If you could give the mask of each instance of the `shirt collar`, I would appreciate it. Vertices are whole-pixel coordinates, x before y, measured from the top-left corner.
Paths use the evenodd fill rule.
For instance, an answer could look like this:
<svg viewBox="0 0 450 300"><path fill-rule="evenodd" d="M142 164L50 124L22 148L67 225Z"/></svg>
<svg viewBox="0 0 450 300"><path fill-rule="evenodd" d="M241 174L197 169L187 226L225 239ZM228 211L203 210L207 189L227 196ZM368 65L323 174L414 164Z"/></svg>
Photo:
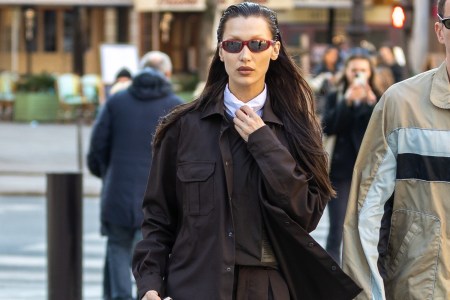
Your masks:
<svg viewBox="0 0 450 300"><path fill-rule="evenodd" d="M261 117L263 113L263 108L266 101L267 95L266 83L262 92L254 98L249 101L245 103L241 101L234 96L229 89L229 85L227 84L224 91L224 102L225 110L230 116L234 117L236 112L241 106L246 105L253 109Z"/></svg>
<svg viewBox="0 0 450 300"><path fill-rule="evenodd" d="M430 98L431 102L436 106L440 108L446 109L450 109L450 84L447 72L446 63L445 61L437 70L432 81L432 84Z"/></svg>
<svg viewBox="0 0 450 300"><path fill-rule="evenodd" d="M224 107L224 101L223 97L224 93L220 93L222 97L211 102L203 108L201 115L201 118L207 118L214 115L220 115L225 118ZM265 104L263 108L263 113L262 118L265 123L272 123L280 125L283 125L283 123L279 117L273 112L270 97L267 97Z"/></svg>

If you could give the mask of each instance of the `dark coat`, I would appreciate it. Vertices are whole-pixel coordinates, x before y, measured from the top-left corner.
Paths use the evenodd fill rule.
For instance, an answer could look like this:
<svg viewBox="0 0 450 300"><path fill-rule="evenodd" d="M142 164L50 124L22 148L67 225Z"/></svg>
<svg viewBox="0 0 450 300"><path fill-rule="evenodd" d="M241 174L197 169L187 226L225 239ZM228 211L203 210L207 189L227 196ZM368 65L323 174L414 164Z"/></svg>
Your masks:
<svg viewBox="0 0 450 300"><path fill-rule="evenodd" d="M332 299L335 300L349 300L354 298L362 291L349 276L347 276L337 264L321 246L310 236L308 232L287 215L284 211L269 203L268 199L262 199L262 208L265 225L281 270L285 278L291 294L291 299L324 300Z"/></svg>
<svg viewBox="0 0 450 300"><path fill-rule="evenodd" d="M113 95L107 101L95 123L93 128L87 160L88 167L92 174L102 178L101 207L101 221L131 228L140 228L143 217L141 206L151 162L152 151L151 144L152 138L159 119L175 106L183 102L173 93L169 82L160 73L150 69L145 69L133 79L132 85L126 90Z"/></svg>
<svg viewBox="0 0 450 300"><path fill-rule="evenodd" d="M144 200L144 221L142 229L144 239L137 244L133 261L133 272L138 286L139 300L149 289L157 290L163 296L170 296L175 300L194 299L232 300L235 258L235 245L233 219L229 195L233 194L233 171L233 164L228 137L231 125L224 115L222 99L200 111L190 111L169 127L161 144L156 147L147 191ZM279 248L286 248L286 258L277 256L280 266L292 292L292 299L351 299L359 290L323 250L311 250L307 244L313 240L308 233L316 227L328 200L321 196L314 181L307 178L289 152L283 124L273 112L267 99L262 120L267 124L250 135L247 145L249 151L260 168L254 179L258 182L260 198L273 204L277 212L273 214L269 209L263 210L268 217L269 233L277 255L285 255ZM293 224L288 230L296 237L290 237L280 242L274 235L286 236L287 231L277 229L277 221L284 223L288 215ZM285 268L286 264L297 264L292 268ZM324 295L332 295L338 298L325 298ZM259 208L254 213L260 213Z"/></svg>
<svg viewBox="0 0 450 300"><path fill-rule="evenodd" d="M356 158L366 129L372 113L374 106L363 103L358 106L348 106L343 99L339 101L341 90L330 94L327 98L323 120L323 130L326 135L337 135L331 162L330 175L331 179L351 179Z"/></svg>

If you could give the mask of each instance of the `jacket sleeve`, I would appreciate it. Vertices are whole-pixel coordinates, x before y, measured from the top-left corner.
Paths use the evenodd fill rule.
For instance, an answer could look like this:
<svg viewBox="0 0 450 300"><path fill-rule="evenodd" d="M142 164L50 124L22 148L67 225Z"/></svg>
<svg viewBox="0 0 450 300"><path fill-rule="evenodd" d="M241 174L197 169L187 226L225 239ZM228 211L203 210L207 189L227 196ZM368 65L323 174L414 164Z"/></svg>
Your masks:
<svg viewBox="0 0 450 300"><path fill-rule="evenodd" d="M364 290L356 299L385 299L385 294L383 280L377 264L379 256L378 246L380 239L380 231L386 202L390 199L394 192L396 173L396 142L395 133L386 132L387 124L387 103L385 94L373 111L354 169L351 189L344 226L343 270L353 278Z"/></svg>
<svg viewBox="0 0 450 300"><path fill-rule="evenodd" d="M285 145L283 145L269 126L263 126L249 136L247 147L255 159L263 175L263 186L265 190L263 196L267 196L269 202L282 209L297 223L309 232L315 229L322 215L324 209L329 199L324 199L315 184L314 180L309 179L299 166Z"/></svg>
<svg viewBox="0 0 450 300"><path fill-rule="evenodd" d="M177 204L175 188L176 184L176 165L178 133L178 125L172 125L166 133L160 145L154 148L153 160L151 169L143 202L143 207L144 219L142 225L143 240L138 243L135 248L132 264L133 272L137 285L140 300L148 290L155 290L162 294L164 286L163 280L169 256L176 236L177 220Z"/></svg>
<svg viewBox="0 0 450 300"><path fill-rule="evenodd" d="M87 157L87 164L88 168L92 174L100 178L104 176L109 163L111 144L111 115L108 107L106 105L101 111L99 116L93 128L90 141L90 145Z"/></svg>

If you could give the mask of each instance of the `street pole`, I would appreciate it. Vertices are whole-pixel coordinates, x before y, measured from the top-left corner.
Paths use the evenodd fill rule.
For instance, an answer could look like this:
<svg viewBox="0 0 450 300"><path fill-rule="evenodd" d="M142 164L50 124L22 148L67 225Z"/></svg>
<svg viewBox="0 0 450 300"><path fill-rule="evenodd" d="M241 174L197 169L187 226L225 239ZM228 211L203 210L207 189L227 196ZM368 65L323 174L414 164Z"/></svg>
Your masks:
<svg viewBox="0 0 450 300"><path fill-rule="evenodd" d="M82 123L81 116L78 115L82 113L80 112L81 111L77 112L77 154L78 170L82 175L83 173L83 148L82 129Z"/></svg>
<svg viewBox="0 0 450 300"><path fill-rule="evenodd" d="M328 17L327 36L327 42L330 46L333 42L334 33L335 25L335 21L336 9L334 8L329 8L328 11Z"/></svg>
<svg viewBox="0 0 450 300"><path fill-rule="evenodd" d="M350 39L351 47L359 47L362 41L365 37L369 30L365 23L364 12L364 0L352 0L351 22L347 29L347 33Z"/></svg>
<svg viewBox="0 0 450 300"><path fill-rule="evenodd" d="M78 173L47 173L47 276L48 300L82 300L82 191L82 174Z"/></svg>
<svg viewBox="0 0 450 300"><path fill-rule="evenodd" d="M426 63L429 43L429 31L430 9L430 5L428 1L414 0L414 3L409 2L408 13L412 23L408 24L410 28L409 54L408 58L410 75L414 75L424 71L424 67Z"/></svg>
<svg viewBox="0 0 450 300"><path fill-rule="evenodd" d="M26 62L27 75L31 75L32 71L32 56L33 44L35 36L35 19L36 13L34 9L32 8L26 8L24 12L25 20L25 34L26 46L26 50L27 64Z"/></svg>

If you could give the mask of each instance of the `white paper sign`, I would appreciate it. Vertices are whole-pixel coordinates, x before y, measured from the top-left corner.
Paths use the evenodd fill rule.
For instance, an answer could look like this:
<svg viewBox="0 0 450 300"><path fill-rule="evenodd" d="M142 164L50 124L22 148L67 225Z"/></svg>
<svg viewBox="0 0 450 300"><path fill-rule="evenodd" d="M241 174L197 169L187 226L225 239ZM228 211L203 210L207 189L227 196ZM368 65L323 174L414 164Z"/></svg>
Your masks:
<svg viewBox="0 0 450 300"><path fill-rule="evenodd" d="M115 80L117 74L122 68L126 68L130 71L132 75L136 74L138 70L138 52L136 46L132 45L124 44L102 44L100 47L101 71L102 75L102 81L108 85L112 84Z"/></svg>

